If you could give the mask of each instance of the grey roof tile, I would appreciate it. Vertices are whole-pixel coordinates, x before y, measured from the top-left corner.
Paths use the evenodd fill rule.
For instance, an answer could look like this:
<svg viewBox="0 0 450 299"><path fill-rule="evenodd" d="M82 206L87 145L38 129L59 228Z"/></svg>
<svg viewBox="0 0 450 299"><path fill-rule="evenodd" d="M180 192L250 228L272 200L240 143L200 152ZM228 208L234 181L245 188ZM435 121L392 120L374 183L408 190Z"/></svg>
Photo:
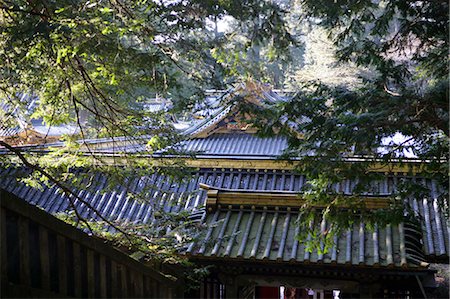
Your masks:
<svg viewBox="0 0 450 299"><path fill-rule="evenodd" d="M140 223L153 223L155 211L176 212L187 210L194 214L199 213L211 231L210 236L216 245L194 244L190 247L192 253L198 252L205 256L219 256L231 258L250 258L297 262L302 261L344 264L349 263L356 265L401 265L405 258L420 260L422 256L448 258L449 233L445 216L437 205L437 191L433 190L429 197L411 199L411 206L419 217L421 225L418 231L410 227L402 228L395 226L377 229L373 233L360 224L347 234L337 237L336 247L326 254L305 251L304 244L297 243L298 227L294 224L299 215L295 212L266 210L268 211L239 209L230 211L226 209L217 211L214 215L203 213L207 193L199 188L198 183L205 183L214 187L232 189L301 191L305 181L304 176L286 171L269 170L265 171L226 169L201 169L188 180L181 182L171 180L161 174L155 173L131 179L124 186L118 186L114 191L107 191L105 187L109 179L104 175L93 174L93 183L86 186L86 190L75 191L87 202L104 215L112 219ZM0 187L20 196L27 201L52 213L65 211L71 208L67 197L55 187L37 190L15 181L15 177L22 170L9 168L0 170ZM407 178L400 175L386 177L381 182L374 185L379 190L373 190L375 194L386 194L394 189L395 181ZM84 217L98 218L88 206L76 200L75 204ZM139 201L128 197L126 191L146 192L145 201ZM340 190L350 194L352 182L346 182L345 187L336 186ZM405 251L398 251L402 242L407 245ZM422 183L431 184L431 180L421 180ZM204 249L200 252L198 246Z"/></svg>

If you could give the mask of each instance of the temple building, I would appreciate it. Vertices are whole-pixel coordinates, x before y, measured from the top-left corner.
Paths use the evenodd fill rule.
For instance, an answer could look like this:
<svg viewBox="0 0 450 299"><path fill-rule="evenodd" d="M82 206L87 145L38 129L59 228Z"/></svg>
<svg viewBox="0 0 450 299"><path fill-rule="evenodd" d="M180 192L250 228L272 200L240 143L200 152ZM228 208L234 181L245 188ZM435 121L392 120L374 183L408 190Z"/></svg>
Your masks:
<svg viewBox="0 0 450 299"><path fill-rule="evenodd" d="M37 97L27 94L18 95L17 101L19 104L13 105L5 100L0 100L0 141L5 141L9 144L17 146L26 145L51 143L60 141L64 135L74 135L79 133L79 128L74 124L69 124L65 125L59 124L49 124L45 123L42 117L31 119L31 116L36 109L38 100ZM22 109L18 109L20 105Z"/></svg>
<svg viewBox="0 0 450 299"><path fill-rule="evenodd" d="M294 170L296 164L278 158L289 145L284 137L259 138L252 126L240 120L237 98L255 101L281 101L283 97L273 91L262 89L249 91L242 87L231 90L211 104L204 116L188 124L177 124L188 138L177 146L189 154L177 155L163 151L149 154L145 152L145 143L131 143L124 140L93 140L88 143L96 155L117 161L126 153L133 153L137 159L158 161L162 167L179 158L187 165L190 175L187 179L173 179L153 170L145 176L139 175L129 178L115 189L102 192L108 184L108 176L96 173L84 189L76 192L88 204L78 201L74 203L82 217L98 219L92 207L110 220L147 225L157 225L161 213L173 214L188 213L191 220L201 228L192 242L180 247L179 254L200 265L208 266L209 273L198 289L176 293L187 298L424 298L436 287L436 272L430 264L449 264L449 235L448 222L437 202L437 189L432 179L422 178L415 170L414 162L388 166L375 170L383 173L383 179L374 183L374 188L364 196L366 209L377 209L386 207L390 195L395 193L398 182L404 180L414 180L433 190L426 197L408 199L420 224L405 222L372 229L366 226L363 218L344 233L334 237L334 245L326 252L321 244L318 248L308 248L308 243L298 239L302 189L308 178ZM37 190L15 181L16 168L1 169L0 188L51 214L70 210L70 201L54 187ZM92 295L102 282L111 284L111 275L100 267L92 267L94 282L86 282L87 286L94 283ZM355 182L349 180L333 186L337 192L351 196ZM137 201L127 196L127 192L140 192L147 189L147 201ZM324 221L311 222L311 230L326 231L329 225ZM76 293L55 286L53 293L76 298ZM73 260L74 249L67 251L66 259ZM142 290L141 297L151 297ZM67 285L78 279L72 276Z"/></svg>

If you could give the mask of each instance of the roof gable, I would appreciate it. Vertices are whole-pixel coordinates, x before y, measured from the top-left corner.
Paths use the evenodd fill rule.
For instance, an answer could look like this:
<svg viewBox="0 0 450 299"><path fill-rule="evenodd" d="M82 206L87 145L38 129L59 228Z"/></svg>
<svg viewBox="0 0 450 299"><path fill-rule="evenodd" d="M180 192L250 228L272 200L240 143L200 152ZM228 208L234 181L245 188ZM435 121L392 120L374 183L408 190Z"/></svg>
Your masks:
<svg viewBox="0 0 450 299"><path fill-rule="evenodd" d="M245 84L241 84L225 93L219 100L219 107L211 114L184 131L183 134L191 138L205 138L215 133L233 133L240 132L255 133L256 129L251 126L246 120L250 120L251 116L243 114L239 112L239 105L244 102L255 105L261 106L265 103L272 103L285 100L274 92L266 85L259 84L252 82L246 82Z"/></svg>

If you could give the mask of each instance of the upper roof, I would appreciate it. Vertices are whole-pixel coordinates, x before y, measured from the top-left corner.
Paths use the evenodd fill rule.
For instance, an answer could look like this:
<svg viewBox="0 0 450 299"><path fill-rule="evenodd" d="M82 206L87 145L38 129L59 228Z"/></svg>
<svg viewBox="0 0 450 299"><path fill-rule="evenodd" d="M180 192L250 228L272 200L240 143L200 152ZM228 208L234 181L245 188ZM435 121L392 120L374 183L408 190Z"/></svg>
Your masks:
<svg viewBox="0 0 450 299"><path fill-rule="evenodd" d="M267 138L262 138L255 135L246 133L224 134L219 134L215 133L207 138L193 138L186 141L182 142L181 147L182 150L189 152L200 158L213 157L218 158L222 157L231 158L252 158L259 159L263 158L268 159L274 159L281 155L287 147L287 142L285 138L280 136Z"/></svg>
<svg viewBox="0 0 450 299"><path fill-rule="evenodd" d="M189 117L183 120L173 119L173 124L186 139L164 150L150 151L147 145L152 136L144 135L78 140L84 150L101 155L120 155L129 153L161 157L186 156L207 159L218 159L223 158L253 160L273 160L279 158L288 148L288 143L286 138L282 136L268 137L263 138L258 136L255 129L251 124L251 116L242 114L239 110L243 102L261 106L269 104L286 101L288 98L286 93L271 90L269 86L250 82L246 82L225 91L208 91L209 95L203 103L197 105ZM42 134L48 135L74 132L76 128L72 126L53 128L45 127L41 124L36 124L35 129ZM26 147L26 150L46 151L51 147L64 147L64 142L55 142L42 145ZM395 135L390 139L384 139L385 147L380 147L379 151L386 151L388 147L403 142L404 136ZM148 105L157 110L166 109L171 104L163 99L155 99ZM408 162L415 162L410 152L404 157L409 157ZM296 130L293 123L291 129ZM359 158L353 156L349 159Z"/></svg>
<svg viewBox="0 0 450 299"><path fill-rule="evenodd" d="M247 123L242 121L243 116L238 111L239 104L244 101L260 105L269 102L285 101L285 96L278 95L267 86L248 82L244 84L240 84L233 88L222 92L209 92L210 95L204 103L196 108L195 117L182 121L176 121L174 125L179 128L180 133L185 136L185 140L171 147L174 151L161 150L151 154L158 157L167 156L168 152L191 156L202 158L212 157L216 158L253 159L276 159L287 147L287 140L283 137L262 138L255 135L255 130ZM97 153L103 155L129 153L149 154L146 145L151 136L146 136L106 138L79 140L90 153ZM25 147L29 150L44 151L52 147L59 147L64 146L64 142L56 142L43 145ZM165 102L157 101L158 108L165 106ZM56 130L46 130L50 133Z"/></svg>

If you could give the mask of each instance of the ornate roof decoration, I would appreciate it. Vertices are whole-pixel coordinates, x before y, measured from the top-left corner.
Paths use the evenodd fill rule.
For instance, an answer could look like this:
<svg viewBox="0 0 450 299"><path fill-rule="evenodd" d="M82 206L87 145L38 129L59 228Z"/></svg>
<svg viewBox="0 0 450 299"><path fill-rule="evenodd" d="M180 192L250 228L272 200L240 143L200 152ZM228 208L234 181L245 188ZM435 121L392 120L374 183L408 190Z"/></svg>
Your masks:
<svg viewBox="0 0 450 299"><path fill-rule="evenodd" d="M18 97L14 101L0 100L0 119L3 119L0 123L0 140L5 140L9 143L14 145L37 144L41 144L58 141L63 135L71 135L79 132L79 128L75 125L49 125L44 123L42 118L38 119L29 119L37 107L39 102L38 97L25 93L17 96Z"/></svg>
<svg viewBox="0 0 450 299"><path fill-rule="evenodd" d="M283 101L283 98L274 92L266 85L259 84L254 82L248 81L248 82L241 84L234 88L229 90L219 98L219 106L212 115L195 124L191 127L185 130L183 133L191 138L204 138L216 133L229 133L244 132L253 133L257 131L249 124L243 120L251 118L247 115L241 115L238 110L239 101L245 101L252 104L258 105L262 105L266 102L273 103L280 101Z"/></svg>

